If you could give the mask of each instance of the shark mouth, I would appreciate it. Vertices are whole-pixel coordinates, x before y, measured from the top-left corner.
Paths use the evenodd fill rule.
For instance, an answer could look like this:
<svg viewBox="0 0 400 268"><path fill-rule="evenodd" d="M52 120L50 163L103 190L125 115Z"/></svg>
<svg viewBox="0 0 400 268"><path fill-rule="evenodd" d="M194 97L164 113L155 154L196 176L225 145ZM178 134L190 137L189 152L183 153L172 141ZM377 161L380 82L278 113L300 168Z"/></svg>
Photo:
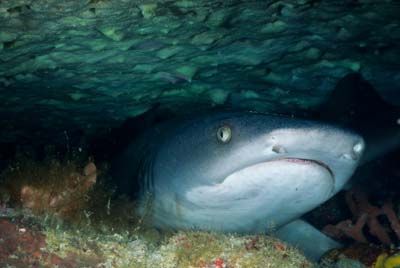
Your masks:
<svg viewBox="0 0 400 268"><path fill-rule="evenodd" d="M239 173L240 173L253 168L259 165L264 163L283 162L293 163L302 165L317 166L321 167L326 170L333 179L335 178L334 174L330 167L326 164L323 162L317 160L301 158L294 158L288 157L286 158L279 158L265 161L256 163L257 164L250 165L235 171L231 173L227 176L217 181L216 180L216 184L221 184L229 178L231 178Z"/></svg>
<svg viewBox="0 0 400 268"><path fill-rule="evenodd" d="M334 174L330 167L326 164L320 161L311 159L293 158L279 158L281 159L276 159L271 161L284 161L294 163L309 165L315 164L324 168L329 172L332 177L334 177Z"/></svg>

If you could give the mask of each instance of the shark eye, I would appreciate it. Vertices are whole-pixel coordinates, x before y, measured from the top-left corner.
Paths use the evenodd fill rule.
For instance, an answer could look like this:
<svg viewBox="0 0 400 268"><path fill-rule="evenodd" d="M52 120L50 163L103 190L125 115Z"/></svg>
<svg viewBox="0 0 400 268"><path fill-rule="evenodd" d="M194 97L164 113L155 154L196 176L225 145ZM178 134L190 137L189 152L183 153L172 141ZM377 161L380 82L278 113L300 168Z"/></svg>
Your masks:
<svg viewBox="0 0 400 268"><path fill-rule="evenodd" d="M230 127L228 126L221 126L217 131L217 137L218 141L222 142L223 143L228 143L231 139L232 135L232 131Z"/></svg>

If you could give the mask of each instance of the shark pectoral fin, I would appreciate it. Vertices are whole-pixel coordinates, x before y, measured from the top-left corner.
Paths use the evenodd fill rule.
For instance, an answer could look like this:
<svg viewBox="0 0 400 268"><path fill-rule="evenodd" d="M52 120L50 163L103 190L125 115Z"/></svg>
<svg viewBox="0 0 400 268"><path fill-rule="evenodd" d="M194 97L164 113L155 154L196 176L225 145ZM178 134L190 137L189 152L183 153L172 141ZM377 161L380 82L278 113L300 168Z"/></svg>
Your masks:
<svg viewBox="0 0 400 268"><path fill-rule="evenodd" d="M341 247L342 245L330 238L314 227L306 222L302 220L296 220L283 226L274 233L276 237L299 249L309 259L313 261L318 261L324 253L332 249Z"/></svg>

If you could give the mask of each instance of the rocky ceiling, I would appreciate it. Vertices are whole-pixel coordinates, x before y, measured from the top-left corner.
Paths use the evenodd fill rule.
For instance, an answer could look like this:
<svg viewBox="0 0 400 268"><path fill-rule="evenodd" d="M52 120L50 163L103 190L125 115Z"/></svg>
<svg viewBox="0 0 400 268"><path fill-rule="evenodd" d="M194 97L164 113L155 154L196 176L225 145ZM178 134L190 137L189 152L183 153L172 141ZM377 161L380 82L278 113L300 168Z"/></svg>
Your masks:
<svg viewBox="0 0 400 268"><path fill-rule="evenodd" d="M63 137L67 132L78 129L88 133L118 125L128 117L139 115L157 103L183 113L189 110L220 105L267 111L311 109L324 100L340 78L351 72L359 72L389 100L399 101L400 73L400 2L393 0L340 0L335 1L301 0L270 1L262 0L175 0L162 1L110 0L68 1L50 0L0 0L0 116L1 132L0 139L3 143L16 142L36 136L46 140L51 132Z"/></svg>

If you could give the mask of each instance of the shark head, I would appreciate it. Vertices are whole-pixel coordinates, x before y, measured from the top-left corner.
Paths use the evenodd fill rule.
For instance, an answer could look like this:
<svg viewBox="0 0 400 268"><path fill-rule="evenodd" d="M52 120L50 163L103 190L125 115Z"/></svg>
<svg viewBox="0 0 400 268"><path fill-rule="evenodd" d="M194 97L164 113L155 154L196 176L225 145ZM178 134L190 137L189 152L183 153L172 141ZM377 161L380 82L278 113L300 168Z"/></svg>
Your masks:
<svg viewBox="0 0 400 268"><path fill-rule="evenodd" d="M187 120L172 127L169 135L160 143L147 173L147 191L153 194L152 217L156 226L178 228L192 228L238 232L263 232L268 229L272 230L298 217L322 203L340 190L353 173L359 162L365 147L362 137L351 131L318 122L252 113L238 113L211 114Z"/></svg>

